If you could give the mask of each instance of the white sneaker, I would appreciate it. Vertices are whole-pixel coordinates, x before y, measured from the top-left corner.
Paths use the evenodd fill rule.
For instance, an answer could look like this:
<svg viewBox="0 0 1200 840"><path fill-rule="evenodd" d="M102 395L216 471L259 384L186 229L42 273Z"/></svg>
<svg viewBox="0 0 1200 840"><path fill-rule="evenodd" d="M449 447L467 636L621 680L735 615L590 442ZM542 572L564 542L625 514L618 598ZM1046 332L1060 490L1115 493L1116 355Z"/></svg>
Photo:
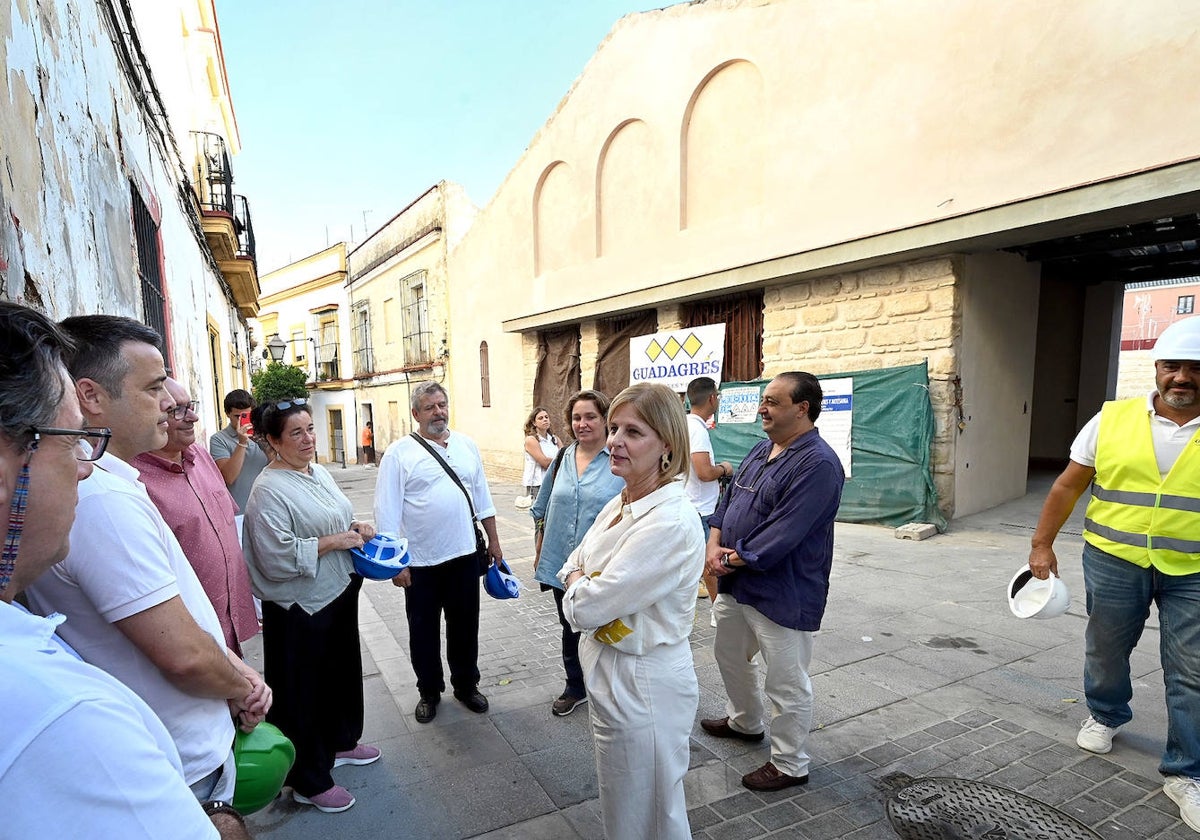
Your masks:
<svg viewBox="0 0 1200 840"><path fill-rule="evenodd" d="M1169 776L1164 779L1163 792L1179 806L1180 817L1185 824L1194 831L1200 832L1200 780L1181 776Z"/></svg>
<svg viewBox="0 0 1200 840"><path fill-rule="evenodd" d="M1113 738L1117 731L1116 727L1109 727L1097 721L1090 715L1083 723L1077 736L1076 743L1082 749L1098 754L1105 754L1111 751Z"/></svg>

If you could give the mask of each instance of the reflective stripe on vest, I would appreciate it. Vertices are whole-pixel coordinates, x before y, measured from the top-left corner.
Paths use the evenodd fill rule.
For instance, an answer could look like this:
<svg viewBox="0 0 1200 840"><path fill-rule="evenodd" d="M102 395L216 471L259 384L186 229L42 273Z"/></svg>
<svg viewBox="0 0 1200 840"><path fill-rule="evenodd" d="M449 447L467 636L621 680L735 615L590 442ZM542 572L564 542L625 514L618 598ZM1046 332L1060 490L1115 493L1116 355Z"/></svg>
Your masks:
<svg viewBox="0 0 1200 840"><path fill-rule="evenodd" d="M1096 455L1096 475L1086 515L1084 538L1098 549L1143 567L1152 566L1166 574L1176 575L1200 572L1200 436L1195 433L1165 478L1160 475L1154 450L1150 418L1144 397L1107 403L1102 407Z"/></svg>

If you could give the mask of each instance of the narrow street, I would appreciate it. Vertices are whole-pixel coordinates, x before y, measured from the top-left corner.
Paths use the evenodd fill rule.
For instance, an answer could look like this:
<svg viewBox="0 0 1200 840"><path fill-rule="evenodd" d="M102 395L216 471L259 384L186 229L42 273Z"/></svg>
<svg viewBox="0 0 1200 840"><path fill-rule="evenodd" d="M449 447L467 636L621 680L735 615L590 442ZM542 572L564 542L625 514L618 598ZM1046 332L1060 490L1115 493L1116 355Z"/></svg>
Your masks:
<svg viewBox="0 0 1200 840"><path fill-rule="evenodd" d="M814 646L815 714L810 785L772 794L751 793L740 786L739 777L761 763L766 746L714 741L695 727L687 789L693 835L718 840L733 838L896 838L884 809L889 788L905 776L981 780L1023 792L1111 838L1187 838L1192 836L1161 789L1157 767L1166 728L1155 618L1135 654L1135 720L1123 728L1111 755L1095 756L1075 748L1074 735L1086 712L1080 691L1083 619L1079 524L1069 522L1057 547L1074 601L1067 615L1048 621L1018 620L1007 610L1006 584L1026 556L1029 533L1047 484L1031 482L1030 496L984 514L956 521L950 532L922 542L895 539L891 529L839 524L829 609ZM532 588L515 601L482 600L480 686L491 702L491 712L478 717L451 700L441 704L436 721L420 726L411 715L418 698L408 657L402 592L388 584L367 582L361 604L368 742L381 746L385 757L373 766L340 768L334 776L357 796L358 804L345 814L325 815L282 799L250 819L260 837L275 840L329 836L517 840L601 837L587 706L566 718L553 718L548 705L561 689L557 623L552 599ZM518 485L493 482L501 538L512 569L527 583L532 580L530 523L513 505ZM693 649L701 687L699 718L723 715L724 694L712 655L708 605L697 605ZM370 518L375 475L373 467L332 468L332 473L355 503L356 516Z"/></svg>

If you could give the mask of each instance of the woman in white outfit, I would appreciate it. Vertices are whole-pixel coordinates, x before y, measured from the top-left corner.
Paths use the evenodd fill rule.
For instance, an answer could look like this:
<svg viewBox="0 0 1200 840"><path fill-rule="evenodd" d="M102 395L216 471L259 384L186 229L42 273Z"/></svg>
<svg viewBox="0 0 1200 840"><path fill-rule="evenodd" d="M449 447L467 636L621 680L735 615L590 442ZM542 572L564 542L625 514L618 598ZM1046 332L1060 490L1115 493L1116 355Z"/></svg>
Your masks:
<svg viewBox="0 0 1200 840"><path fill-rule="evenodd" d="M623 390L612 402L608 416L608 442L612 472L625 480L625 491L606 505L558 575L565 586L563 614L581 634L580 650L593 727L600 798L605 835L610 840L670 840L691 838L683 784L689 761L689 738L698 704L698 689L689 642L696 602L695 583L704 562L703 528L678 479L687 472L690 457L685 419L679 397L664 386L642 383Z"/></svg>
<svg viewBox="0 0 1200 840"><path fill-rule="evenodd" d="M536 406L527 418L524 428L525 433L523 483L530 505L537 496L547 468L554 459L560 447L560 442L550 429L551 424L549 412L543 407Z"/></svg>

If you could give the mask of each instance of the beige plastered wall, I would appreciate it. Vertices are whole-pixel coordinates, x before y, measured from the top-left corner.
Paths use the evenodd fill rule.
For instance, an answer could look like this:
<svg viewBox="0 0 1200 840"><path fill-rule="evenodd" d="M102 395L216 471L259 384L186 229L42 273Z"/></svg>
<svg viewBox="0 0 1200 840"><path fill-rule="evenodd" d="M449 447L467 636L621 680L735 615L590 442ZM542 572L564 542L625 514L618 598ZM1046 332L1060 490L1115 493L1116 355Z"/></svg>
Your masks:
<svg viewBox="0 0 1200 840"><path fill-rule="evenodd" d="M962 334L958 364L958 376L951 391L949 432L954 439L954 516L966 516L1025 494L1033 401L1040 282L1039 267L1009 253L970 255L964 259L961 284Z"/></svg>
<svg viewBox="0 0 1200 840"><path fill-rule="evenodd" d="M520 450L520 424L529 405L535 344L518 332L577 322L586 343L594 318L759 286L767 287L765 346L768 372L795 361L820 361L813 337L780 323L783 308L804 304L813 318L828 314L811 290L844 275L828 264L811 271L824 279L770 272L767 262L854 243L1196 158L1200 149L1200 110L1174 107L1200 66L1195 42L1200 6L1167 2L966 2L842 3L751 0L680 5L619 20L451 258L452 347L489 342L493 407L484 410L470 388L456 389L455 424L474 435L489 457L510 461ZM874 305L840 298L827 327L831 367L844 370L930 358L939 428L934 460L940 492L952 485L956 466L946 424L954 399L945 383L956 374L954 292L942 289L926 313L887 313L847 321L850 310ZM919 270L899 255L888 276ZM880 331L896 344L876 344L866 330ZM807 287L809 301L794 300Z"/></svg>

